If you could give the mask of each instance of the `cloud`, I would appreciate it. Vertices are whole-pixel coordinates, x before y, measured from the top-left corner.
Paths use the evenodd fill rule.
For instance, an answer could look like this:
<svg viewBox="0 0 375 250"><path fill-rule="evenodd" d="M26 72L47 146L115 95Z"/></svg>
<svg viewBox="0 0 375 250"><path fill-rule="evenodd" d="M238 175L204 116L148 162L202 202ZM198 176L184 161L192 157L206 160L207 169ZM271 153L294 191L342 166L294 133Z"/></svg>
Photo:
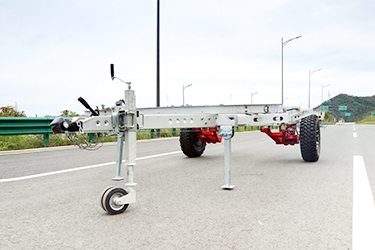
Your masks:
<svg viewBox="0 0 375 250"><path fill-rule="evenodd" d="M324 93L346 93L356 95L371 95L375 94L373 69L375 54L373 29L375 22L372 11L375 2L365 0L357 1L256 1L234 0L183 1L161 0L161 105L182 105L182 85L194 84L185 91L188 104L250 103L250 92L259 92L254 97L255 103L276 103L281 101L281 37L288 39L302 34L300 39L290 42L284 49L284 78L286 103L292 105L307 104L309 69L323 68L321 72L314 74L312 80L313 103L317 105L321 102L321 85L331 84ZM123 96L124 84L118 81L110 81L108 64L115 63L117 77L130 82L136 91L138 107L155 106L156 72L156 1L140 0L107 2L67 1L62 2L54 1L29 2L3 1L0 13L0 37L2 41L0 67L0 105L12 104L17 101L21 109L31 116L53 114L67 108L83 114L83 107L75 100L82 95L94 106L102 104L109 106Z"/></svg>

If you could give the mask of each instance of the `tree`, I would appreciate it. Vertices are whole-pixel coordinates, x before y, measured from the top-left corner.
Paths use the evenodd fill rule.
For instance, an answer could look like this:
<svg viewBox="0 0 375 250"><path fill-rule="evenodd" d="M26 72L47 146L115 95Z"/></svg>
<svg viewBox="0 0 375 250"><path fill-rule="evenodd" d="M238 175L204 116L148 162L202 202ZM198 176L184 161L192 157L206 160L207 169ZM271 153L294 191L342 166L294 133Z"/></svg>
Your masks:
<svg viewBox="0 0 375 250"><path fill-rule="evenodd" d="M64 110L60 112L61 114L61 116L66 117L74 117L79 116L79 114L70 110Z"/></svg>
<svg viewBox="0 0 375 250"><path fill-rule="evenodd" d="M101 104L101 110L111 110L111 108L109 107L105 107L105 105L103 104ZM99 110L99 108L97 105L96 108L97 109Z"/></svg>
<svg viewBox="0 0 375 250"><path fill-rule="evenodd" d="M336 118L331 114L330 115L327 111L327 113L325 113L324 122L332 122L330 123L336 122Z"/></svg>
<svg viewBox="0 0 375 250"><path fill-rule="evenodd" d="M26 115L24 111L19 112L12 106L7 106L3 107L0 107L0 117L25 117Z"/></svg>

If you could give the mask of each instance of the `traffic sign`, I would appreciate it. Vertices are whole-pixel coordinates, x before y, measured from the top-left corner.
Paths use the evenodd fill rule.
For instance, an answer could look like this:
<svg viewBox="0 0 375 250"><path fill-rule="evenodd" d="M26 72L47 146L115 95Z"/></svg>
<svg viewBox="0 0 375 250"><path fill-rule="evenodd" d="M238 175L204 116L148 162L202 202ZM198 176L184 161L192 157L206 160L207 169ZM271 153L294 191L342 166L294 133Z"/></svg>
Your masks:
<svg viewBox="0 0 375 250"><path fill-rule="evenodd" d="M351 113L345 113L345 116L351 116Z"/></svg>
<svg viewBox="0 0 375 250"><path fill-rule="evenodd" d="M347 106L339 106L339 110L347 110Z"/></svg>
<svg viewBox="0 0 375 250"><path fill-rule="evenodd" d="M370 115L375 116L375 113L373 113Z"/></svg>
<svg viewBox="0 0 375 250"><path fill-rule="evenodd" d="M321 106L321 110L328 110L328 106Z"/></svg>

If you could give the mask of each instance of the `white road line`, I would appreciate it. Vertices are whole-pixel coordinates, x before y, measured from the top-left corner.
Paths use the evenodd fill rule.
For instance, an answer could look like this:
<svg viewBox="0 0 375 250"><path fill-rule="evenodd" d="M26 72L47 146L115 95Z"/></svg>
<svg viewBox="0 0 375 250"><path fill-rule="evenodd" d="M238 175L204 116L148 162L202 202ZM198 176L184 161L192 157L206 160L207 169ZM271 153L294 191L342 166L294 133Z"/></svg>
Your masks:
<svg viewBox="0 0 375 250"><path fill-rule="evenodd" d="M353 131L357 130L356 129L354 124L353 127Z"/></svg>
<svg viewBox="0 0 375 250"><path fill-rule="evenodd" d="M353 137L358 137L357 133L355 132L353 132Z"/></svg>
<svg viewBox="0 0 375 250"><path fill-rule="evenodd" d="M72 172L101 167L117 164L116 163L115 161L112 162L98 164L75 168L62 170L43 173L25 176L19 177L8 178L4 179L0 179L0 183L11 182L24 180L42 177L59 174ZM181 151L173 151L175 152L171 152L154 155L136 158L137 161L142 160L160 157L181 153ZM126 161L121 161L124 162Z"/></svg>
<svg viewBox="0 0 375 250"><path fill-rule="evenodd" d="M353 212L352 223L353 223L352 230L352 250L362 249L375 249L375 206L373 197L363 158L362 156L353 156Z"/></svg>

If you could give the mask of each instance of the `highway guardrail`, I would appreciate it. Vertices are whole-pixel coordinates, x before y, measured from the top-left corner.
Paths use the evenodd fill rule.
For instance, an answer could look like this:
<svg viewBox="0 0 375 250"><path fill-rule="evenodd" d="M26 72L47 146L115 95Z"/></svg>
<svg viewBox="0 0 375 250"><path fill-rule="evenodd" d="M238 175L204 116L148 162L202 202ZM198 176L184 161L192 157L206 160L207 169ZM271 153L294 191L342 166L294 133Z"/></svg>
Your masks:
<svg viewBox="0 0 375 250"><path fill-rule="evenodd" d="M32 118L28 117L0 117L0 135L14 135L37 134L43 134L44 141L46 146L49 146L49 134L54 134L49 124L53 121L54 117L36 117Z"/></svg>

